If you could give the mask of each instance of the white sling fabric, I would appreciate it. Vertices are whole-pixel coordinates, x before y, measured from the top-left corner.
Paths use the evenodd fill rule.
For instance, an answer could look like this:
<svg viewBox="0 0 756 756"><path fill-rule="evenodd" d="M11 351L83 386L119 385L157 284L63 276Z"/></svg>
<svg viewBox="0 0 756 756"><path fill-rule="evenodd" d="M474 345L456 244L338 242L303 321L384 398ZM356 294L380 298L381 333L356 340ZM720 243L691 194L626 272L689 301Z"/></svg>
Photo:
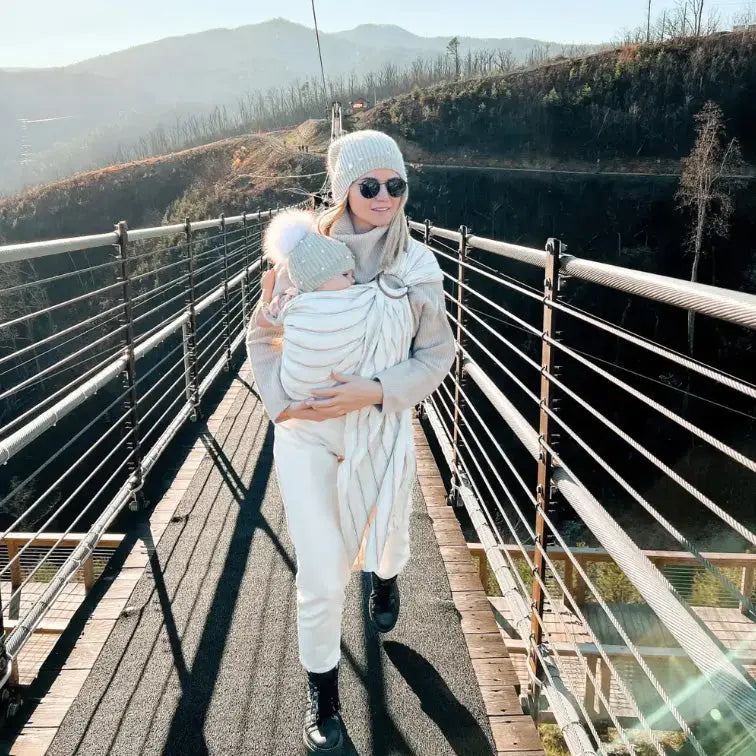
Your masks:
<svg viewBox="0 0 756 756"><path fill-rule="evenodd" d="M281 379L285 391L295 400L309 399L313 388L334 386L330 371L370 377L408 358L413 334L412 313L406 293L409 286L443 280L436 258L424 245L412 240L407 251L390 271L371 283L353 286L343 291L300 294L284 306L283 315L284 328ZM404 521L408 513L412 483L416 469L409 408L400 413L385 413L371 406L345 416L345 458L339 466L337 481L342 534L354 569L375 571L379 565L388 533Z"/></svg>

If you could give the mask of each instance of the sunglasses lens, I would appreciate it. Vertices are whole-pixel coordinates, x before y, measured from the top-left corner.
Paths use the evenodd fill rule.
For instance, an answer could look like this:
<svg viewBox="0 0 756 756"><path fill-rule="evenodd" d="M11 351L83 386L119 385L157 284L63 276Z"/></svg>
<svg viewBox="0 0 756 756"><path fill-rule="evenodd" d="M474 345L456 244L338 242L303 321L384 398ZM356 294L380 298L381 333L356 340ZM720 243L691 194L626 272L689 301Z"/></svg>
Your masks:
<svg viewBox="0 0 756 756"><path fill-rule="evenodd" d="M401 178L398 177L389 179L386 183L388 193L393 197L398 197L404 194L408 184Z"/></svg>
<svg viewBox="0 0 756 756"><path fill-rule="evenodd" d="M363 197L367 199L371 199L377 196L380 190L380 183L375 178L368 178L359 183L360 192Z"/></svg>

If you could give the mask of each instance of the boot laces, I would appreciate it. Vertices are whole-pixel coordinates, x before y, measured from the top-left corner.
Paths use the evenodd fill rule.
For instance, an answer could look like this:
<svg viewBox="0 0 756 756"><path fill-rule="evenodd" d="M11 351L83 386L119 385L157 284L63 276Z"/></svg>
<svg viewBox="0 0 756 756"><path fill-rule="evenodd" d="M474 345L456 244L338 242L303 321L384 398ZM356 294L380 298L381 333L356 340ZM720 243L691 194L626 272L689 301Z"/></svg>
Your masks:
<svg viewBox="0 0 756 756"><path fill-rule="evenodd" d="M319 725L330 716L334 714L338 714L340 710L340 702L337 686L329 681L323 683L322 687L310 679L308 685L308 696L310 704L309 709L309 719Z"/></svg>

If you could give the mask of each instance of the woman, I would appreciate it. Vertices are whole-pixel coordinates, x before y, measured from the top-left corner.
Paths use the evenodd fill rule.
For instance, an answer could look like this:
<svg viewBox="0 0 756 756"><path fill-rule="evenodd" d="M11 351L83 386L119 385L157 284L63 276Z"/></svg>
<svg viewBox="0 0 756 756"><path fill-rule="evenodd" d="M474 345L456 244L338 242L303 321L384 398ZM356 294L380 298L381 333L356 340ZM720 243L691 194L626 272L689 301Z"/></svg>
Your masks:
<svg viewBox="0 0 756 756"><path fill-rule="evenodd" d="M282 356L275 346L281 335L280 329L255 327L253 316L247 336L247 350L258 390L268 415L276 422L274 456L289 529L296 553L299 649L300 660L308 674L308 703L303 737L309 752L338 753L343 741L337 680L344 592L353 567L342 531L337 497L338 437L325 444L320 424L375 405L384 413L405 413L437 388L454 360L454 340L446 315L440 274L406 287L411 314L407 322L411 340L408 358L370 378L334 374L334 387L313 391L313 399L293 403L282 388L279 370ZM345 243L355 256L354 280L365 284L385 272L398 271L412 244L413 255L429 260L433 254L410 237L404 209L407 201L406 168L396 141L381 132L366 130L347 134L331 143L327 160L334 204L318 217L317 231ZM382 557L371 573L370 619L379 632L391 631L399 616L399 595L396 577L409 560L409 516L386 537ZM278 275L273 294L286 289L285 275Z"/></svg>

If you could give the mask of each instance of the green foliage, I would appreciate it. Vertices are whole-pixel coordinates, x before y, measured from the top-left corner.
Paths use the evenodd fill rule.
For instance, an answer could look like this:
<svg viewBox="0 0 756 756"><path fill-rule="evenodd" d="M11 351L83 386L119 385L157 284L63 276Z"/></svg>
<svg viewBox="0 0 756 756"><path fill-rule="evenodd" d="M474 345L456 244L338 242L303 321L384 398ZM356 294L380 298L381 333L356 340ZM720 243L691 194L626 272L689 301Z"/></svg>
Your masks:
<svg viewBox="0 0 756 756"><path fill-rule="evenodd" d="M561 102L561 98L559 94L554 87L543 97L544 104L549 105L557 105Z"/></svg>
<svg viewBox="0 0 756 756"><path fill-rule="evenodd" d="M694 140L694 116L709 98L719 103L728 122L728 133L740 140L746 159L756 159L756 133L751 126L756 120L756 33L678 39L658 44L631 46L587 56L579 62L566 60L540 67L433 87L433 100L419 110L412 95L400 96L374 109L372 125L390 131L400 125L400 134L433 151L471 149L495 158L549 157L563 159L678 159L688 153Z"/></svg>

